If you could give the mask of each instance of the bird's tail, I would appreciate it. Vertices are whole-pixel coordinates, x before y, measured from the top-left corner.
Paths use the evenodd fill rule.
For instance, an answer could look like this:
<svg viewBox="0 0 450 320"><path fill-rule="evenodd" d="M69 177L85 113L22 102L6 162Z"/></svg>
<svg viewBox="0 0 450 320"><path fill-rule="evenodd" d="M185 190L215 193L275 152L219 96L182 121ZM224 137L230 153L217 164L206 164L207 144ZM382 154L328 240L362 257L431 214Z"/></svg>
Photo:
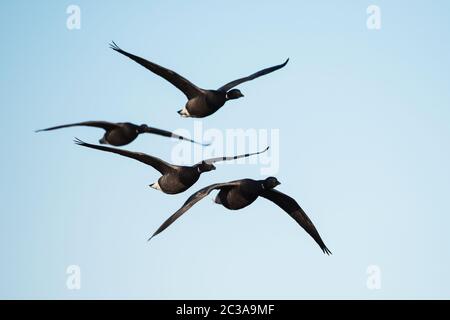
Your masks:
<svg viewBox="0 0 450 320"><path fill-rule="evenodd" d="M182 109L178 111L177 111L180 116L185 117L190 117L190 115L187 109L185 108Z"/></svg>

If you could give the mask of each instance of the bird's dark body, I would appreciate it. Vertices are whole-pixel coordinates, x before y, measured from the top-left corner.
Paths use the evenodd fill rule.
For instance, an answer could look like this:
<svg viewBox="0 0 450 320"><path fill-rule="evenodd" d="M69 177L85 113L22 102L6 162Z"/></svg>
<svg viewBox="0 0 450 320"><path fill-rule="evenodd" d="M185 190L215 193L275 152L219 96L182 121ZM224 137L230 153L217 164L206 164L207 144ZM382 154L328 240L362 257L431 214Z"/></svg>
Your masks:
<svg viewBox="0 0 450 320"><path fill-rule="evenodd" d="M123 146L128 144L134 141L138 137L139 133L138 126L131 123L118 123L116 127L111 130L107 131L106 132L103 137L99 142L102 144L109 144L115 146Z"/></svg>
<svg viewBox="0 0 450 320"><path fill-rule="evenodd" d="M221 108L225 103L227 101L226 96L226 92L215 90L205 90L204 94L198 96L191 99L186 103L185 107L188 112L189 116L195 118L203 118L213 114Z"/></svg>
<svg viewBox="0 0 450 320"><path fill-rule="evenodd" d="M241 181L240 185L228 188L222 188L219 192L216 197L215 202L222 205L226 208L230 210L238 210L246 207L253 203L258 197L260 192L263 190L260 182L253 180L249 179L245 179Z"/></svg>
<svg viewBox="0 0 450 320"><path fill-rule="evenodd" d="M167 173L160 177L158 181L159 186L164 193L169 194L176 194L181 193L187 190L199 180L200 174L196 168L183 166L184 167L179 167L170 172Z"/></svg>

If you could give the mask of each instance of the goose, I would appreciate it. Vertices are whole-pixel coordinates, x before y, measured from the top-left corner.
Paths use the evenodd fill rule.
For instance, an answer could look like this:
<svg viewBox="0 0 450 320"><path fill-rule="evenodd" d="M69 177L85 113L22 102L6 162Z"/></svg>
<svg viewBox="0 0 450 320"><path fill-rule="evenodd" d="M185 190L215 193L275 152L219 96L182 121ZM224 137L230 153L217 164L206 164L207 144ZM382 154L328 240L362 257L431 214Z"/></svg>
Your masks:
<svg viewBox="0 0 450 320"><path fill-rule="evenodd" d="M150 185L152 188L171 195L180 193L185 191L197 182L201 174L209 171L216 170L214 163L216 162L233 160L260 154L268 150L269 147L262 151L254 153L250 153L242 155L227 157L220 157L204 160L192 166L181 166L170 164L159 158L143 153L130 151L104 146L89 144L75 138L74 142L78 145L90 148L113 153L130 158L134 159L152 167L161 173L162 176L159 178L157 182Z"/></svg>
<svg viewBox="0 0 450 320"><path fill-rule="evenodd" d="M244 96L239 89L234 88L243 83L257 78L275 71L284 67L289 62L289 57L284 63L272 67L266 68L250 75L230 82L215 90L209 90L200 88L179 74L169 69L163 67L157 64L122 50L114 41L110 44L110 48L133 60L147 69L166 80L184 93L188 100L184 107L177 112L183 117L203 118L213 114L217 111L228 101L238 99Z"/></svg>
<svg viewBox="0 0 450 320"><path fill-rule="evenodd" d="M206 144L200 143L168 131L152 127L145 124L139 125L127 122L121 123L115 123L103 121L85 121L87 122L82 122L63 125L37 130L36 132L50 131L65 128L79 126L83 126L100 128L106 131L103 137L99 141L100 144L107 144L115 146L124 146L134 141L140 134L149 133L178 139L206 146L210 144Z"/></svg>
<svg viewBox="0 0 450 320"><path fill-rule="evenodd" d="M161 233L193 206L198 202L204 198L214 190L220 190L215 199L215 203L219 204L230 210L238 210L246 207L252 204L258 197L262 197L273 202L291 216L317 243L325 254L330 255L331 251L325 245L314 225L307 215L294 199L287 195L275 189L280 183L277 178L272 177L262 180L244 179L223 183L213 184L202 189L190 196L180 209L167 219L156 231L149 240Z"/></svg>

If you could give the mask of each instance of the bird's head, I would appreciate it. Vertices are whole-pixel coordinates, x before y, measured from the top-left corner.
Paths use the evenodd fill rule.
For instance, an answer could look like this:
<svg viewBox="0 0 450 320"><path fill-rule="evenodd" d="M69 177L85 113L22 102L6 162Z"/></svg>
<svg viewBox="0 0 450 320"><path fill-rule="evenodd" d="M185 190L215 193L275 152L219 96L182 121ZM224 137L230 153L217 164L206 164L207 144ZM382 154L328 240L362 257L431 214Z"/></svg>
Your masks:
<svg viewBox="0 0 450 320"><path fill-rule="evenodd" d="M278 180L277 178L273 177L269 177L265 179L263 183L264 187L264 189L272 189L276 187L281 184Z"/></svg>
<svg viewBox="0 0 450 320"><path fill-rule="evenodd" d="M233 90L229 90L226 94L226 99L229 100L238 99L244 96L239 89L231 89Z"/></svg>
<svg viewBox="0 0 450 320"><path fill-rule="evenodd" d="M138 128L138 132L141 133L147 132L148 128L149 128L148 125L144 124L141 124Z"/></svg>
<svg viewBox="0 0 450 320"><path fill-rule="evenodd" d="M216 170L216 168L212 163L208 163L204 161L203 161L197 165L197 169L199 173L208 172L214 170Z"/></svg>

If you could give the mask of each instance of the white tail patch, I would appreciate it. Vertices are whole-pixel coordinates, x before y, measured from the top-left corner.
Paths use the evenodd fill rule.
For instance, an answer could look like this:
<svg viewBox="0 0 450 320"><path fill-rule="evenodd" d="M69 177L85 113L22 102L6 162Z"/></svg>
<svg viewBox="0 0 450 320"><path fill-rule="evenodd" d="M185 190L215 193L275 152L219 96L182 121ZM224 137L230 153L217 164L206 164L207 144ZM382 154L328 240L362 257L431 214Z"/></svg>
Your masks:
<svg viewBox="0 0 450 320"><path fill-rule="evenodd" d="M186 108L185 106L182 110L178 111L179 114L183 117L190 117L190 114Z"/></svg>
<svg viewBox="0 0 450 320"><path fill-rule="evenodd" d="M153 184L149 186L152 188L157 190L162 191L160 186L158 182L155 182L157 183L153 183Z"/></svg>

